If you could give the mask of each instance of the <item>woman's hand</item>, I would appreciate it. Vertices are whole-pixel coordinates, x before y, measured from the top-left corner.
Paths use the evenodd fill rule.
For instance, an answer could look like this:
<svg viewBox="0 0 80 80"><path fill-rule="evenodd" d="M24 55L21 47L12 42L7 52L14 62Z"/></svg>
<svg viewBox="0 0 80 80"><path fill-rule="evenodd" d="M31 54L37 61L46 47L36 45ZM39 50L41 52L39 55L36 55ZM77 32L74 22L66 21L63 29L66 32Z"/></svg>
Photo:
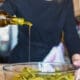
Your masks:
<svg viewBox="0 0 80 80"><path fill-rule="evenodd" d="M80 80L80 54L74 54L72 57L72 61L74 66L78 68L75 72L75 80Z"/></svg>
<svg viewBox="0 0 80 80"><path fill-rule="evenodd" d="M77 66L75 67L80 67L80 54L74 54L72 57L72 61L73 65Z"/></svg>

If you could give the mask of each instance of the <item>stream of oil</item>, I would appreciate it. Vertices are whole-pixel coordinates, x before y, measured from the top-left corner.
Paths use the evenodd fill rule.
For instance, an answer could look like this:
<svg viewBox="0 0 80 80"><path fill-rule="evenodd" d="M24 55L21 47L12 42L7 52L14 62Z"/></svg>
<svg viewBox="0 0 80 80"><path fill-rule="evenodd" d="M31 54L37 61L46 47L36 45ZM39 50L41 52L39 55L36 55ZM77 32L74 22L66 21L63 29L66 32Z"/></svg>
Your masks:
<svg viewBox="0 0 80 80"><path fill-rule="evenodd" d="M28 46L29 48L28 53L29 51L28 56L28 62L31 62L31 27L27 28L29 29L29 42Z"/></svg>

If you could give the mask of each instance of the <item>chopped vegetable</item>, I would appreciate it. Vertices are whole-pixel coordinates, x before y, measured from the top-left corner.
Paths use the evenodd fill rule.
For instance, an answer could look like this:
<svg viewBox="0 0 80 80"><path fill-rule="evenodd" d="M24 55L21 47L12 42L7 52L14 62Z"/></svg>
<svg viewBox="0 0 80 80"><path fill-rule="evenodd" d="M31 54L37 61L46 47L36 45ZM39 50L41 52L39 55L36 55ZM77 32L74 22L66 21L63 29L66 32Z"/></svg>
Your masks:
<svg viewBox="0 0 80 80"><path fill-rule="evenodd" d="M63 72L57 71L54 73L55 72L49 73L47 72L46 74L44 71L44 73L34 69L28 67L24 67L21 72L15 73L13 74L15 74L12 80L74 80L74 72Z"/></svg>

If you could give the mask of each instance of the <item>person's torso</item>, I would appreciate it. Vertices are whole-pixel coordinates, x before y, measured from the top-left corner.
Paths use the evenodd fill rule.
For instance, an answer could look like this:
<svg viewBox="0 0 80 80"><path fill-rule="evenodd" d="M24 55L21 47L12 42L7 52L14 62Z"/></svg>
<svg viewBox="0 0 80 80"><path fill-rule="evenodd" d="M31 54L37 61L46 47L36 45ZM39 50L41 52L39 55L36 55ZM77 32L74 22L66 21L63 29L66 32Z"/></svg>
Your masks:
<svg viewBox="0 0 80 80"><path fill-rule="evenodd" d="M66 17L65 13L66 15L65 6L63 6L67 4L65 4L65 0L51 0L53 1L49 0L51 1L47 0L23 0L25 1L19 0L17 0L13 2L14 4L13 3L14 7L14 10L17 16L19 17L23 17L27 20L31 21L33 24L32 28L31 29L31 42L35 43L36 42L37 42L50 45L55 45L59 43L60 42L62 29L64 25L65 21L65 15ZM27 33L25 34L27 38L27 40L29 36L28 36L28 26L26 30L26 27L24 31L24 28L22 27L19 28L23 28L22 32L23 30L23 32L27 32Z"/></svg>

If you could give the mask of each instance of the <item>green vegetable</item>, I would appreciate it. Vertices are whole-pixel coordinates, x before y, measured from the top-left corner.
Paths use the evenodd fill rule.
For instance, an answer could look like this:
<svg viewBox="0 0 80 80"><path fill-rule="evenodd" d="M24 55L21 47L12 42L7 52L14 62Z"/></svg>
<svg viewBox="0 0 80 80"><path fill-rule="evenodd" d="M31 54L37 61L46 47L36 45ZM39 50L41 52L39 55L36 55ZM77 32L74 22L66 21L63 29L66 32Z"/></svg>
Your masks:
<svg viewBox="0 0 80 80"><path fill-rule="evenodd" d="M12 80L74 80L74 72L61 72L57 70L54 74L54 72L52 73L44 73L34 69L28 67L24 67L22 71L18 73L13 73L15 74Z"/></svg>

